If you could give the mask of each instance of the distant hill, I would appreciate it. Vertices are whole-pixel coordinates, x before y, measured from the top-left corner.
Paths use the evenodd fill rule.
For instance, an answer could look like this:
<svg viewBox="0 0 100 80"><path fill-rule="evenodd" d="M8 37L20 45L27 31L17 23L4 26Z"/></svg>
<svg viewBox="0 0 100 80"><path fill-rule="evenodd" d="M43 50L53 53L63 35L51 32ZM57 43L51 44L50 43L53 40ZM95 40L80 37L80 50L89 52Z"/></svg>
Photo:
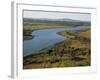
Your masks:
<svg viewBox="0 0 100 80"><path fill-rule="evenodd" d="M90 22L88 21L83 21L70 19L47 19L43 18L39 19L27 18L23 18L24 23L25 22L36 21L58 21L71 22Z"/></svg>
<svg viewBox="0 0 100 80"><path fill-rule="evenodd" d="M25 23L36 22L44 22L49 23L62 24L66 24L64 25L69 24L69 25L73 24L74 25L75 23L76 26L83 25L88 25L92 24L88 21L83 21L70 19L47 19L43 18L39 19L27 18L23 18L23 22Z"/></svg>

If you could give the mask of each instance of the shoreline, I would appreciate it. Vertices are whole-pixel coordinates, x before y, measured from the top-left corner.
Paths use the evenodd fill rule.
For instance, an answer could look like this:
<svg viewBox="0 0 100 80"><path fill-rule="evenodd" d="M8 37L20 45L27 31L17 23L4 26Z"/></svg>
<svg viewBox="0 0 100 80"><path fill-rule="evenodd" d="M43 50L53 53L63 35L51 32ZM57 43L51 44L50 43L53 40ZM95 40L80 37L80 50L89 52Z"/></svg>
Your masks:
<svg viewBox="0 0 100 80"><path fill-rule="evenodd" d="M65 40L56 44L49 50L48 51L48 52L43 53L33 54L23 57L23 63L24 67L22 68L27 69L40 68L44 68L59 67L71 67L75 66L74 67L79 65L82 66L88 66L90 65L90 44L89 40L90 41L88 37L85 37L82 35L79 36L80 32L82 34L85 34L89 32L86 32L91 30L86 30L88 31L83 31L84 32L82 33L82 31L67 31L58 32L57 34L61 35L65 37L67 37L68 40L67 41ZM42 59L40 58L44 57L44 59ZM65 61L63 60L67 59L67 61ZM82 52L84 52L84 56L83 54ZM86 57L86 61L84 61L85 59ZM85 55L89 54L88 55L88 56ZM65 62L70 62L68 63ZM87 59L88 57L89 59ZM88 60L88 64L87 62Z"/></svg>
<svg viewBox="0 0 100 80"><path fill-rule="evenodd" d="M34 38L34 36L32 34L33 31L39 30L44 29L42 30L48 29L52 29L65 28L70 28L79 27L77 26L61 26L59 27L48 27L44 28L46 27L42 28L32 29L28 28L30 29L24 28L23 31L23 40L30 40ZM89 27L87 26L86 26L87 28ZM24 25L24 27L25 27L25 26Z"/></svg>

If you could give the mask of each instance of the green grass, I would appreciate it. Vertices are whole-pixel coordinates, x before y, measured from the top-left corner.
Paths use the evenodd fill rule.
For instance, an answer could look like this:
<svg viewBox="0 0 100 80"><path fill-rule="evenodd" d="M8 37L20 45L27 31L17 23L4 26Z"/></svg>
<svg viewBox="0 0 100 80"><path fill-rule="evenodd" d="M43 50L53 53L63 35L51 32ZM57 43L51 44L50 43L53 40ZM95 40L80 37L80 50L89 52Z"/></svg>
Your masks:
<svg viewBox="0 0 100 80"><path fill-rule="evenodd" d="M57 22L50 21L48 22L42 21L44 22L38 21L33 21L35 22L24 23L23 26L25 27L22 27L26 30L37 30L42 29L55 28L59 28L68 27L71 26L69 27L75 26L73 27L77 26L80 26L81 24L82 23L69 22L63 22L57 21L59 22L55 21Z"/></svg>

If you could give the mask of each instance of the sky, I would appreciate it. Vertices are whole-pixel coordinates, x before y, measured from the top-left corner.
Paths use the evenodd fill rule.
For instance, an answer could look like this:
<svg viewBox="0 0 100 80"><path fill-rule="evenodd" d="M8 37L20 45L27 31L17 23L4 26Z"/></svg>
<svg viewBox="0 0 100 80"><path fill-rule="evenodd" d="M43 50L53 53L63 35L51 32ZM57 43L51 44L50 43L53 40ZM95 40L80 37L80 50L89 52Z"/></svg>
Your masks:
<svg viewBox="0 0 100 80"><path fill-rule="evenodd" d="M87 13L77 13L73 12L75 13L67 12L53 12L39 11L33 11L29 10L31 11L27 10L24 10L23 13L23 17L26 18L30 18L39 19L43 18L44 19L71 19L76 20L87 21L91 21L91 14Z"/></svg>

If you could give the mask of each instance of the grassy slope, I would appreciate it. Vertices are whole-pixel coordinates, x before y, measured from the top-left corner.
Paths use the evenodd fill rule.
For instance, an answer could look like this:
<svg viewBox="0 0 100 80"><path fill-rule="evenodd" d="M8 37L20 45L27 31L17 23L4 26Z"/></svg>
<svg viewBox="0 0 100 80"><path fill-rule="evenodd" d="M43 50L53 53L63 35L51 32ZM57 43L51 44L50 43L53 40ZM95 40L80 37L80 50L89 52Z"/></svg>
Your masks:
<svg viewBox="0 0 100 80"><path fill-rule="evenodd" d="M50 22L52 21L47 22L43 21L45 22L38 21L36 22L31 22L22 24L24 25L24 29L27 30L35 30L42 29L55 28L60 28L72 26L77 26L82 24L80 23L68 22L64 23L66 22L62 23L64 22Z"/></svg>
<svg viewBox="0 0 100 80"><path fill-rule="evenodd" d="M83 66L88 66L92 63L89 62L91 62L91 58L90 56L91 54L90 49L91 51L90 46L90 30L88 29L89 30L77 31L67 31L59 32L58 34L65 36L68 39L64 41L54 45L52 49L47 51L48 52L43 53L35 54L30 55L23 58L23 63L24 67L23 67L24 69L39 68L46 68L61 67L68 67Z"/></svg>

